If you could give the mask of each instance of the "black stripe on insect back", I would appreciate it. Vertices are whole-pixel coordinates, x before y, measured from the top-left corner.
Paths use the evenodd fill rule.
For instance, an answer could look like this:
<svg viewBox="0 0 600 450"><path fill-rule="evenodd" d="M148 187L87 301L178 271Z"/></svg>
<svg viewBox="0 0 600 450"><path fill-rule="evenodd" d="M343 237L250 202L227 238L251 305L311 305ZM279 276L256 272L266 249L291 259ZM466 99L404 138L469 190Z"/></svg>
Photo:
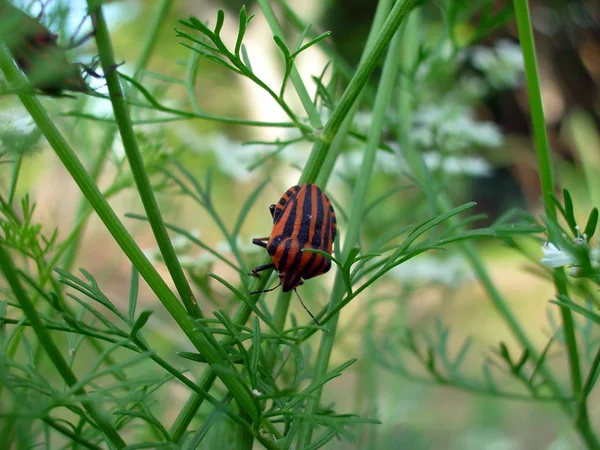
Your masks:
<svg viewBox="0 0 600 450"><path fill-rule="evenodd" d="M284 209L285 209L285 204L289 202L291 196L292 196L300 190L300 186L296 185L294 186L293 186L284 193L280 199L276 206L275 216L279 216Z"/></svg>
<svg viewBox="0 0 600 450"><path fill-rule="evenodd" d="M298 238L301 247L304 247L309 240L309 234L314 222L314 218L312 218L312 186L307 186L305 190L304 198L302 200L302 215L300 223L300 229L298 234Z"/></svg>
<svg viewBox="0 0 600 450"><path fill-rule="evenodd" d="M329 206L330 214L332 222L332 243L334 242L337 235L337 221L334 210L332 205L330 204Z"/></svg>
<svg viewBox="0 0 600 450"><path fill-rule="evenodd" d="M287 238L292 236L294 231L296 221L297 199L297 194L294 194L288 201L284 207L284 211L279 215L278 223L284 215L284 212L288 210L290 211L286 221L283 225L282 234L284 236Z"/></svg>
<svg viewBox="0 0 600 450"><path fill-rule="evenodd" d="M317 214L315 218L313 218L312 226L313 226L315 230L313 236L311 244L312 248L321 249L321 243L323 239L321 232L322 224L325 219L323 200L323 196L322 192L317 192Z"/></svg>
<svg viewBox="0 0 600 450"><path fill-rule="evenodd" d="M281 272L287 272L285 269L287 261L289 257L289 253L291 248L292 241L291 239L287 239L284 244L284 249L281 257L278 263L278 271Z"/></svg>
<svg viewBox="0 0 600 450"><path fill-rule="evenodd" d="M299 250L295 256L294 260L287 271L289 273L296 273L303 255L302 249L305 248L309 240L309 235L313 218L311 217L312 209L312 189L309 185L305 191L302 206L302 214L300 223L300 227L297 239L299 244Z"/></svg>

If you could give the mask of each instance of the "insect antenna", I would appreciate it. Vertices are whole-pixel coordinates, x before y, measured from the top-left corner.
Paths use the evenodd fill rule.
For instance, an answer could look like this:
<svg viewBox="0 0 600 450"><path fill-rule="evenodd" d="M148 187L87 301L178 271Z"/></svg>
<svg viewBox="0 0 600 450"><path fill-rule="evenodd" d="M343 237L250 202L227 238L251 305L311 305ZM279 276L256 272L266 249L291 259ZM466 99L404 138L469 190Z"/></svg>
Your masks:
<svg viewBox="0 0 600 450"><path fill-rule="evenodd" d="M254 291L249 293L249 295L253 295L256 294L269 292L274 290L281 286L281 281L279 284L272 288L264 290Z"/></svg>
<svg viewBox="0 0 600 450"><path fill-rule="evenodd" d="M319 322L306 306L303 302L296 289L294 289L294 291L299 299L301 304L313 320L317 326L321 326Z"/></svg>

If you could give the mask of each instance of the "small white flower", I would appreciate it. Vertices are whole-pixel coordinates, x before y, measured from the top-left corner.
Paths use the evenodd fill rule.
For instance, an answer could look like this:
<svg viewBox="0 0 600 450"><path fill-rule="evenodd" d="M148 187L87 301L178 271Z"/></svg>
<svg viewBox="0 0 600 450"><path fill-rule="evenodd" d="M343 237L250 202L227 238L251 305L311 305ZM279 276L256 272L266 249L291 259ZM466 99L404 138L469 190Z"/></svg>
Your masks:
<svg viewBox="0 0 600 450"><path fill-rule="evenodd" d="M502 89L514 87L518 86L523 68L523 58L520 46L508 40L499 40L494 49L483 47L476 47L472 53L472 59L474 66L483 71L488 82L494 88Z"/></svg>
<svg viewBox="0 0 600 450"><path fill-rule="evenodd" d="M180 234L176 234L171 240L173 248L177 252L182 252L186 250L191 244L190 239L186 236ZM189 232L193 237L197 238L200 236L200 232L197 228Z"/></svg>
<svg viewBox="0 0 600 450"><path fill-rule="evenodd" d="M148 249L142 249L143 254L145 255L148 260L156 262L157 261L162 261L162 259L159 250L156 248L150 248Z"/></svg>
<svg viewBox="0 0 600 450"><path fill-rule="evenodd" d="M459 90L458 95L460 95L459 100L473 101L481 98L485 96L488 92L488 87L484 80L480 77L476 76L462 76L459 81Z"/></svg>
<svg viewBox="0 0 600 450"><path fill-rule="evenodd" d="M26 111L21 111L13 109L10 113L4 113L0 114L0 135L7 133L24 135L32 133L35 129L36 125L31 116L26 113Z"/></svg>
<svg viewBox="0 0 600 450"><path fill-rule="evenodd" d="M439 256L428 254L413 258L394 268L389 273L401 282L414 282L427 283L436 282L448 286L456 286L468 281L474 279L474 274L464 258L457 255L445 256L447 255Z"/></svg>
<svg viewBox="0 0 600 450"><path fill-rule="evenodd" d="M251 391L253 396L256 397L263 395L263 393L256 389L252 389L252 391Z"/></svg>
<svg viewBox="0 0 600 450"><path fill-rule="evenodd" d="M379 149L376 154L373 170L379 172L391 174L398 174L406 170L406 166L396 153L393 153ZM360 172L364 161L364 150L354 150L342 154L338 158L334 167L334 171L341 174L356 175ZM391 146L396 145L393 142Z"/></svg>
<svg viewBox="0 0 600 450"><path fill-rule="evenodd" d="M248 167L252 165L258 157L266 153L264 145L244 145L241 143L230 139L224 135L217 135L214 139L212 144L213 152L217 158L219 169L224 173L229 175L239 181L244 182L248 181L254 177L253 172L249 171Z"/></svg>
<svg viewBox="0 0 600 450"><path fill-rule="evenodd" d="M186 255L178 256L178 260L183 269L205 269L213 265L216 260L216 257L209 253L203 253L197 256Z"/></svg>
<svg viewBox="0 0 600 450"><path fill-rule="evenodd" d="M475 147L499 147L502 143L502 134L496 125L491 122L483 122L474 120L472 110L462 105L446 101L439 104L428 104L419 108L415 114L415 124L413 129L417 131L417 137L424 136L423 144L429 147L433 144L435 135L435 143L445 151L450 152L457 152ZM431 141L429 141L429 136L425 130L429 130Z"/></svg>
<svg viewBox="0 0 600 450"><path fill-rule="evenodd" d="M438 152L428 152L423 155L426 166L432 171L439 170L448 175L457 175L482 176L491 176L492 168L484 158L477 156L455 156L453 155L444 157Z"/></svg>
<svg viewBox="0 0 600 450"><path fill-rule="evenodd" d="M356 131L363 134L367 134L371 128L372 120L373 120L371 111L359 111L354 114L353 120L353 124Z"/></svg>
<svg viewBox="0 0 600 450"><path fill-rule="evenodd" d="M582 267L580 266L574 265L566 269L567 276L568 275L572 277L575 278L581 277L583 273L584 272Z"/></svg>
<svg viewBox="0 0 600 450"><path fill-rule="evenodd" d="M595 247L590 250L590 258L592 266L596 269L600 268L600 249L599 247Z"/></svg>
<svg viewBox="0 0 600 450"><path fill-rule="evenodd" d="M428 148L434 145L434 136L431 128L423 126L416 126L410 130L411 141L415 144L425 148Z"/></svg>
<svg viewBox="0 0 600 450"><path fill-rule="evenodd" d="M120 163L123 162L126 156L125 150L121 139L116 139L113 144L111 148L111 150L116 161L116 163Z"/></svg>
<svg viewBox="0 0 600 450"><path fill-rule="evenodd" d="M543 256L541 259L541 263L549 267L555 268L574 264L578 261L576 258L568 252L560 250L557 246L550 242L546 242L542 247Z"/></svg>

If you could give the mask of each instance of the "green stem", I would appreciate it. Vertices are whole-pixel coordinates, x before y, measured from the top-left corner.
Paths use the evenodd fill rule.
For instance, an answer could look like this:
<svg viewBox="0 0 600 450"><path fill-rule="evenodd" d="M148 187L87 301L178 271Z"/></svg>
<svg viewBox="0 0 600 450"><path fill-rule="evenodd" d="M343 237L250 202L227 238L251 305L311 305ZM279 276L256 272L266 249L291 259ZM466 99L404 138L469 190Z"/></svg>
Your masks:
<svg viewBox="0 0 600 450"><path fill-rule="evenodd" d="M539 175L546 214L552 220L557 220L556 206L553 199L554 185L552 172L551 153L547 133L537 65L534 40L529 8L527 0L514 0L514 6L520 42L524 58L527 89L530 106L532 125L539 170ZM569 364L572 393L573 397L578 398L582 395L582 379L573 318L571 310L565 307L560 307ZM592 431L585 401L581 406L580 413L575 425L590 448L600 448L600 443ZM563 269L559 268L554 270L554 282L558 295L568 296L567 280Z"/></svg>
<svg viewBox="0 0 600 450"><path fill-rule="evenodd" d="M70 272L77 256L80 247L80 243L83 237L85 231L85 227L90 216L91 209L85 197L82 197L78 204L75 222L75 232L69 240L68 246L65 250L62 262L62 267L65 271ZM107 131L99 152L90 169L90 176L94 182L97 182L99 176L102 170L107 155L111 148L115 130L112 126L111 129Z"/></svg>
<svg viewBox="0 0 600 450"><path fill-rule="evenodd" d="M19 282L16 269L10 256L3 246L0 246L0 268L27 318L50 359L68 386L72 387L78 384L79 381L62 355L58 347L54 342L53 338L45 327L33 304ZM82 405L113 446L118 449L124 448L126 444L116 430L106 418L104 412L94 403L90 400L86 399L87 393L83 387L77 387L73 392L83 399L81 401Z"/></svg>
<svg viewBox="0 0 600 450"><path fill-rule="evenodd" d="M124 148L145 210L162 256L164 260L182 301L190 315L196 318L204 317L191 290L173 247L156 200L152 187L135 135L127 103L126 103L117 72L113 69L116 65L110 37L101 6L94 10L94 0L88 0L88 5L94 25L96 40L100 58L104 71L116 121L120 132Z"/></svg>
<svg viewBox="0 0 600 450"><path fill-rule="evenodd" d="M325 187L333 170L338 157L344 145L352 124L353 118L359 106L363 95L369 85L365 85L359 96L352 106L334 139L322 165L318 176L317 183L321 188ZM377 7L371 28L358 67L362 67L373 49L376 41L379 37L383 26L390 13L393 4L393 0L383 0L377 3Z"/></svg>
<svg viewBox="0 0 600 450"><path fill-rule="evenodd" d="M206 358L209 364L223 365L227 355L225 351L211 334L202 327L197 331L198 324L188 314L120 221L63 137L35 95L20 94L20 99L60 159L88 200L115 240L170 314L194 345ZM220 377L232 394L240 407L255 418L257 413L255 404L250 394L238 377L230 373L223 373ZM14 64L5 46L0 46L0 68L10 83L25 83L24 76Z"/></svg>
<svg viewBox="0 0 600 450"><path fill-rule="evenodd" d="M514 5L519 37L524 59L526 82L531 114L532 125L539 170L539 176L541 184L542 195L547 214L551 219L556 219L556 210L553 198L554 187L550 149L545 124L545 120L539 80L533 34L527 0L514 0Z"/></svg>
<svg viewBox="0 0 600 450"><path fill-rule="evenodd" d="M404 29L402 71L404 75L399 78L398 103L398 115L401 119L398 124L398 140L400 148L396 156L401 160L403 155L412 170L413 174L417 179L428 201L430 212L432 216L437 214L437 208L435 196L434 184L429 171L421 154L412 142L411 134L415 99L415 92L412 74L418 59L422 41L421 36L421 26L420 13L417 8L407 19Z"/></svg>
<svg viewBox="0 0 600 450"><path fill-rule="evenodd" d="M391 98L399 64L400 56L401 33L397 32L390 45L385 61L381 78L376 95L372 120L361 168L353 195L353 199L342 252L341 260L345 262L351 250L358 242L366 197L384 124L389 102ZM318 379L326 375L335 339L339 315L337 313L328 323L328 331L322 335L317 357L313 378ZM343 296L346 289L340 272L338 270L329 306L333 309ZM310 445L314 426L312 422L306 422L299 436L298 443L298 448L304 448ZM322 392L322 387L314 392L307 404L307 413L311 416L315 415L319 406Z"/></svg>
<svg viewBox="0 0 600 450"><path fill-rule="evenodd" d="M156 11L149 27L150 33L139 53L139 56L134 67L133 79L137 80L141 79L142 72L144 71L156 46L159 41L160 34L160 30L167 20L167 17L173 4L173 0L162 0Z"/></svg>

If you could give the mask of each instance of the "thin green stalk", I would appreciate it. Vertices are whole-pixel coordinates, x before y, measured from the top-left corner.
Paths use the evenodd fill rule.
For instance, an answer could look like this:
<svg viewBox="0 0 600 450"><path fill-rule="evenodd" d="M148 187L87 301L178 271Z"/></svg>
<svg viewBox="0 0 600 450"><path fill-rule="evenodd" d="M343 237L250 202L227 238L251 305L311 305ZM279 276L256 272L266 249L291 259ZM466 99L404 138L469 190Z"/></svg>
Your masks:
<svg viewBox="0 0 600 450"><path fill-rule="evenodd" d="M325 39L320 41L317 45L321 48L327 57L335 63L336 69L346 81L350 81L354 73L353 68L344 60L339 56L334 47L329 40ZM303 21L292 9L288 4L286 0L275 0L288 20L297 30L301 32L306 29L306 25ZM320 33L314 29L314 27L309 30L307 36L312 39L316 38ZM383 2L379 1L377 6L377 10L380 11L380 4ZM377 23L377 18L374 18L373 24ZM366 48L370 47L367 44Z"/></svg>
<svg viewBox="0 0 600 450"><path fill-rule="evenodd" d="M116 65L110 37L101 6L93 10L95 2L92 0L88 0L88 5L94 25L96 41L100 59L105 73L114 113L121 136L126 155L130 165L135 182L160 251L182 301L191 316L202 319L203 315L194 296L180 264L168 234L140 151L138 146L129 111L119 79L118 73L113 69Z"/></svg>
<svg viewBox="0 0 600 450"><path fill-rule="evenodd" d="M385 61L381 78L376 95L372 120L361 168L353 194L353 199L342 252L341 260L345 262L349 253L359 240L360 230L367 193L384 124L389 102L391 98L399 64L400 56L401 32L396 32L388 51ZM326 374L335 340L339 314L336 314L328 323L328 330L321 338L314 371L313 379L318 379ZM332 309L342 298L345 291L345 286L340 272L338 270L336 277L329 305ZM310 445L314 426L312 422L306 422L298 438L298 448L305 448ZM315 415L319 406L322 392L322 387L315 391L313 396L307 402L307 414Z"/></svg>
<svg viewBox="0 0 600 450"><path fill-rule="evenodd" d="M554 185L552 170L551 155L545 121L536 57L534 40L528 4L527 0L514 0L514 6L520 43L524 58L526 80L535 146L539 170L539 175L546 214L553 220L557 220L556 206L553 199ZM560 307L563 328L567 350L570 372L572 392L573 397L579 398L582 392L582 378L573 319L571 309L564 307ZM600 448L600 443L591 429L587 408L583 407L575 425L590 448ZM568 285L565 273L562 267L554 270L554 282L558 295L568 296Z"/></svg>
<svg viewBox="0 0 600 450"><path fill-rule="evenodd" d="M433 216L437 214L437 210L433 180L423 158L412 142L411 133L415 98L412 74L418 59L422 41L421 36L421 21L419 9L415 9L407 19L403 32L403 44L402 75L399 80L398 101L398 115L400 119L398 125L398 134L399 150L395 150L400 160L403 155L423 190L428 201L430 212Z"/></svg>
<svg viewBox="0 0 600 450"><path fill-rule="evenodd" d="M280 291L278 296L273 314L273 323L276 329L282 331L284 328L289 309L291 298L291 292L286 292ZM268 371L272 371L275 362L276 354L270 347L265 349L265 358L267 362Z"/></svg>
<svg viewBox="0 0 600 450"><path fill-rule="evenodd" d="M8 200L8 207L12 206L15 196L17 183L22 165L23 155L18 153L17 158L13 166L11 178L11 182L9 187Z"/></svg>
<svg viewBox="0 0 600 450"><path fill-rule="evenodd" d="M321 118L313 102L295 65L294 64L291 70L290 77L300 100L307 114L311 126L316 129L320 129L322 126ZM275 16L269 1L265 0L258 0L258 3L274 36L278 37L284 41L284 37L278 22Z"/></svg>
<svg viewBox="0 0 600 450"><path fill-rule="evenodd" d="M315 183L331 144L331 138L340 132L342 124L346 115L358 99L361 91L365 86L372 71L376 67L380 57L393 37L401 22L408 13L414 4L416 0L406 0L402 3L398 2L385 22L372 48L367 49L367 55L342 97L332 117L323 130L322 137L313 148L311 155L300 178L299 183ZM172 436L182 436L204 400L193 393L175 422L176 428L172 430ZM245 302L237 309L233 318L234 324L245 324L250 316L252 310ZM253 279L247 291L258 291L264 289L273 270L266 270L260 279ZM204 390L208 391L216 378L209 370L203 374L200 382ZM262 264L272 263L271 258L267 254ZM257 302L259 296L253 296L250 301Z"/></svg>
<svg viewBox="0 0 600 450"><path fill-rule="evenodd" d="M75 221L76 227L76 231L69 243L68 247L65 252L62 261L62 267L65 271L70 272L77 256L82 238L85 231L85 227L90 216L91 209L85 197L82 197L78 203ZM93 162L90 171L90 176L94 182L97 182L103 166L106 160L106 157L111 148L114 137L115 128L111 127L106 133L101 145L97 156Z"/></svg>
<svg viewBox="0 0 600 450"><path fill-rule="evenodd" d="M4 247L0 245L0 268L27 318L50 359L67 385L71 387L78 385L79 381L62 355L60 350L44 325L33 304L19 282L17 272L11 257ZM104 413L91 399L81 400L82 405L112 445L118 449L124 448L126 444L116 430L106 418ZM83 387L77 387L73 392L83 399L87 397L87 393Z"/></svg>
<svg viewBox="0 0 600 450"><path fill-rule="evenodd" d="M80 434L75 433L69 428L65 426L58 421L48 416L41 419L45 423L74 442L88 449L93 450L103 450L102 447L96 445L88 441L79 435Z"/></svg>
<svg viewBox="0 0 600 450"><path fill-rule="evenodd" d="M157 43L159 42L160 30L167 20L169 12L173 4L173 0L162 0L158 6L149 27L150 33L139 53L139 56L134 67L133 79L137 80L141 79L142 72L146 67L155 49Z"/></svg>

